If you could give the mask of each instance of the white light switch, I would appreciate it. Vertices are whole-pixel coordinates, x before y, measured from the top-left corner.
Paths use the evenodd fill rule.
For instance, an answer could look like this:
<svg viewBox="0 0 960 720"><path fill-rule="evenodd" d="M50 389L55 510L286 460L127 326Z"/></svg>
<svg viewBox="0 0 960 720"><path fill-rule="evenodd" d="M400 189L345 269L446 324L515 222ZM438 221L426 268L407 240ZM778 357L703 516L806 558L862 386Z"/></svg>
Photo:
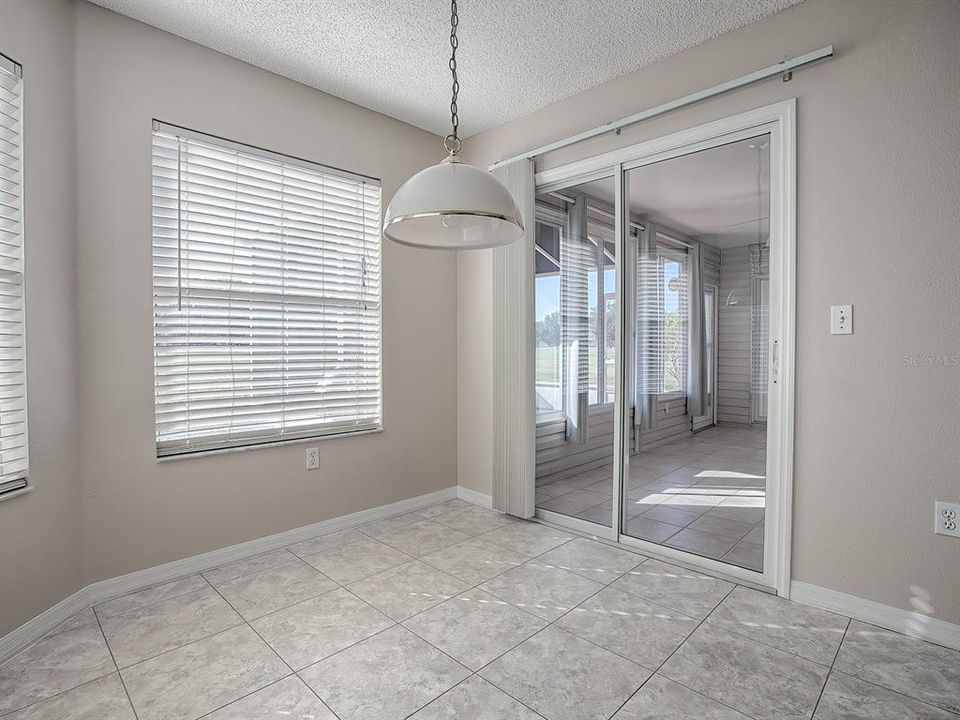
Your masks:
<svg viewBox="0 0 960 720"><path fill-rule="evenodd" d="M853 333L853 328L852 305L835 305L831 307L831 334L836 335L845 335Z"/></svg>

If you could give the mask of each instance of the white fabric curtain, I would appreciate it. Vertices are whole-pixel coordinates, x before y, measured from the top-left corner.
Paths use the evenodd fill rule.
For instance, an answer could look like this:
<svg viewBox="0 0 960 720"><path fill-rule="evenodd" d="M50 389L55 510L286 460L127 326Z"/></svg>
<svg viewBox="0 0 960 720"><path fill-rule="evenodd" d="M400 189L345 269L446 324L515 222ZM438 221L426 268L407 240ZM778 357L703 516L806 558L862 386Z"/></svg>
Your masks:
<svg viewBox="0 0 960 720"><path fill-rule="evenodd" d="M535 350L534 307L535 251L535 186L533 161L524 159L497 167L492 173L512 194L520 212L525 231L520 240L493 250L494 452L492 500L494 509L522 518L533 517L535 510Z"/></svg>
<svg viewBox="0 0 960 720"><path fill-rule="evenodd" d="M635 433L635 443L639 448L640 430L649 430L654 428L656 395L659 390L659 288L660 276L657 252L657 231L655 223L647 221L638 236L636 299L636 352L635 411L634 415Z"/></svg>
<svg viewBox="0 0 960 720"><path fill-rule="evenodd" d="M574 203L568 205L566 230L561 237L560 301L563 356L563 367L564 407L566 418L566 441L573 444L587 444L589 437L588 433L590 321L589 314L588 280L590 269L596 266L596 250L587 237L587 210L585 197L581 194L576 194Z"/></svg>
<svg viewBox="0 0 960 720"><path fill-rule="evenodd" d="M694 418L704 415L706 411L707 362L705 356L706 349L702 255L699 243L693 243L693 247L688 252L688 351L687 374L687 413Z"/></svg>

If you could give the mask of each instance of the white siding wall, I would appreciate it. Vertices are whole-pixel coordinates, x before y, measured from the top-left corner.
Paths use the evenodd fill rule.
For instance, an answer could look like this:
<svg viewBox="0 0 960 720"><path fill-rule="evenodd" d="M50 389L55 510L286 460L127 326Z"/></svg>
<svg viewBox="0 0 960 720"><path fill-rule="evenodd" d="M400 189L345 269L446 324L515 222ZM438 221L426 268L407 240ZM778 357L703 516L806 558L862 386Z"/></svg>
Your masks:
<svg viewBox="0 0 960 720"><path fill-rule="evenodd" d="M717 393L719 422L746 424L750 422L751 338L751 277L748 247L744 246L722 250L718 304L718 374Z"/></svg>

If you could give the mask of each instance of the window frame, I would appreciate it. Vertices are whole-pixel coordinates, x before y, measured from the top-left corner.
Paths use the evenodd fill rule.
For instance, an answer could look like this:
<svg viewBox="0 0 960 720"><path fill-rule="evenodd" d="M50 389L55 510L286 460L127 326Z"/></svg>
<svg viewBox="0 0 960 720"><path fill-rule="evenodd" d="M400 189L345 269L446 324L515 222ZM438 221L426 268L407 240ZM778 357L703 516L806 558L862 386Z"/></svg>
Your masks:
<svg viewBox="0 0 960 720"><path fill-rule="evenodd" d="M362 184L376 188L377 200L377 238L376 242L378 274L376 304L376 344L378 369L376 378L377 410L374 422L355 425L330 424L326 426L307 427L300 431L294 430L284 433L282 419L275 427L280 436L266 436L261 433L237 433L232 436L227 432L197 436L194 448L188 438L180 448L169 446L174 441L161 439L156 419L159 408L156 384L154 390L155 425L154 438L157 462L161 462L291 444L383 432L384 427L383 340L383 323L382 314L383 286L382 276L383 242L379 229L382 222L382 185L380 179L214 135L153 119L152 124L151 147L154 152L157 133L173 134L179 139L207 144L226 152L237 152L262 160ZM152 294L154 377L156 383L157 334L156 235L151 231L152 265L154 275L151 285ZM157 209L156 200L151 200L151 214L155 218ZM279 289L276 296L282 297L283 292ZM155 180L151 183L155 193ZM285 392L277 397L287 397Z"/></svg>
<svg viewBox="0 0 960 720"><path fill-rule="evenodd" d="M535 226L540 224L547 225L556 230L558 234L558 254L563 241L563 235L567 232L566 214L542 203L535 203ZM550 411L538 413L535 407L535 421L538 425L561 421L565 416L565 393L560 392L560 408ZM534 243L534 252L543 254L548 256L549 260L557 265L557 275L559 278L561 261L559 257L555 260L544 251L537 243L535 228ZM563 361L562 352L560 352L560 378L559 382L562 386L563 371L562 366ZM535 336L534 341L534 352L536 355L537 341ZM536 292L536 274L534 280L534 292ZM533 382L536 390L536 375ZM562 313L560 313L560 321L562 324Z"/></svg>
<svg viewBox="0 0 960 720"><path fill-rule="evenodd" d="M657 253L658 279L658 349L659 359L658 366L659 376L657 380L658 397L667 400L678 400L687 396L687 372L690 351L688 334L690 309L688 296L689 290L689 252L685 246L662 231L658 231L656 249ZM683 370L679 379L680 388L676 390L664 391L665 370L664 335L665 298L662 268L664 261L678 263L681 268L680 276L686 286L686 293L681 293L682 306L679 310L679 314L682 319L682 328L684 353Z"/></svg>

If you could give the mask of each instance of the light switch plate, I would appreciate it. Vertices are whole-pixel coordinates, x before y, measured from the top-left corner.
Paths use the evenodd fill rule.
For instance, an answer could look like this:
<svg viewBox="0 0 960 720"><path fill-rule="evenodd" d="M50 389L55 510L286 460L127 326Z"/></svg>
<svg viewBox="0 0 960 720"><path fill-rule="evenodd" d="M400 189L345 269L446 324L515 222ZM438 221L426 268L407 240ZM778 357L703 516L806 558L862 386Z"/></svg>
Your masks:
<svg viewBox="0 0 960 720"><path fill-rule="evenodd" d="M853 318L852 305L831 305L830 319L831 335L848 335L853 333Z"/></svg>

